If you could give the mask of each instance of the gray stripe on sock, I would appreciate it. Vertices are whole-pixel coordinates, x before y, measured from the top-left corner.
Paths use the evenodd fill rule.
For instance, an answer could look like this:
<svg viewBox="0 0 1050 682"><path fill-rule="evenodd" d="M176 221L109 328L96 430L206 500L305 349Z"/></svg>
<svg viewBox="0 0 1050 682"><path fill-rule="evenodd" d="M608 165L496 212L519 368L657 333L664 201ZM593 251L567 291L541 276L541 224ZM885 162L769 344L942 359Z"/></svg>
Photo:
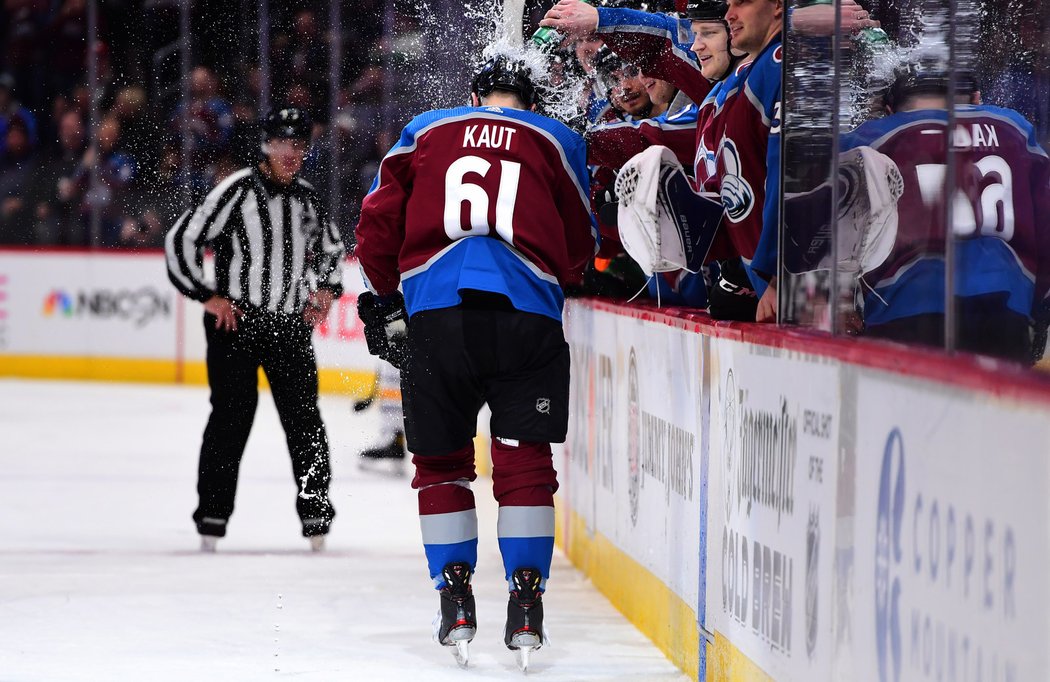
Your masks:
<svg viewBox="0 0 1050 682"><path fill-rule="evenodd" d="M504 506L499 508L497 532L498 537L532 538L537 537L553 537L555 528L555 512L553 507L543 506Z"/></svg>
<svg viewBox="0 0 1050 682"><path fill-rule="evenodd" d="M476 539L478 535L477 515L475 509L463 511L420 516L420 522L423 544L453 544Z"/></svg>

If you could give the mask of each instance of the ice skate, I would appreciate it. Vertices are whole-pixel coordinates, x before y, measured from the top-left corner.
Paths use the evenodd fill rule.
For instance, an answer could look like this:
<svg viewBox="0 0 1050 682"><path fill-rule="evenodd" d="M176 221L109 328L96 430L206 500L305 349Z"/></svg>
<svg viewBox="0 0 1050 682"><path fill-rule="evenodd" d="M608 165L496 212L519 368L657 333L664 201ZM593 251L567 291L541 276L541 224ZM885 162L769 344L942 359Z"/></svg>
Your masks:
<svg viewBox="0 0 1050 682"><path fill-rule="evenodd" d="M208 535L201 535L200 550L203 553L216 553L218 536Z"/></svg>
<svg viewBox="0 0 1050 682"><path fill-rule="evenodd" d="M317 553L325 551L326 541L326 535L316 535L308 538L312 552Z"/></svg>
<svg viewBox="0 0 1050 682"><path fill-rule="evenodd" d="M440 592L440 610L435 621L435 640L444 646L453 647L453 654L460 666L466 668L469 662L469 644L475 636L477 627L475 612L475 602L470 583L472 575L471 567L464 562L453 562L443 568L443 576L447 584Z"/></svg>
<svg viewBox="0 0 1050 682"><path fill-rule="evenodd" d="M532 652L540 648L547 640L543 624L542 592L539 587L542 579L539 570L528 568L516 569L512 575L514 587L510 594L508 605L508 615L505 632L505 643L508 648L516 652L519 669L527 673Z"/></svg>
<svg viewBox="0 0 1050 682"><path fill-rule="evenodd" d="M399 477L405 474L405 439L402 431L397 431L391 441L384 446L365 450L361 452L359 465L362 470L387 474Z"/></svg>

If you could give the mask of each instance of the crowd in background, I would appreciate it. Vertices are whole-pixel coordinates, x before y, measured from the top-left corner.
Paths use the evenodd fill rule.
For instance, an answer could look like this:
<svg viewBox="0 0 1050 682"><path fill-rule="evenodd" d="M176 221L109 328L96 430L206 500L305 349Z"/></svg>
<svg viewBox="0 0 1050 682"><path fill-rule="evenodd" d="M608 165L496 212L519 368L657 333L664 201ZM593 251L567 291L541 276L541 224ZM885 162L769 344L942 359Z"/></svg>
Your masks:
<svg viewBox="0 0 1050 682"><path fill-rule="evenodd" d="M382 0L341 0L342 25L338 116L330 122L329 52L335 33L330 29L328 0L269 3L269 71L265 75L259 67L258 2L191 2L191 54L189 76L190 159L183 160L183 99L179 42L180 2L176 0L117 0L98 4L97 41L90 50L86 0L3 0L0 10L0 244L141 247L158 247L177 216L224 176L257 160L264 79L268 76L268 101L292 104L311 112L316 138L304 170L325 197L339 204L343 234L351 235L355 209L371 181L375 167L404 121L382 116L402 84L390 72L415 67L406 55L418 34L418 12L411 3L396 3L390 11ZM97 94L97 153L91 148L91 94L88 51L94 51ZM327 135L333 123L340 151L338 183L328 182L332 167ZM90 191L92 167L97 175L95 192ZM92 213L97 215L97 234L91 231Z"/></svg>

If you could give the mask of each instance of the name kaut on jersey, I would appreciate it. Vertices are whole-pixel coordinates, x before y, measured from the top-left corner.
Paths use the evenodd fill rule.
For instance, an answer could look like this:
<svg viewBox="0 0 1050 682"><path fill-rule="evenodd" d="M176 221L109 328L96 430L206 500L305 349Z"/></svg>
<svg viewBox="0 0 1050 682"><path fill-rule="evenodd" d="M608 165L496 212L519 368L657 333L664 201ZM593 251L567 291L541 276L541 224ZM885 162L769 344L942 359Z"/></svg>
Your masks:
<svg viewBox="0 0 1050 682"><path fill-rule="evenodd" d="M477 125L468 125L465 130L463 148L479 148L502 149L510 152L513 135L518 131L510 127L494 124L481 124Z"/></svg>

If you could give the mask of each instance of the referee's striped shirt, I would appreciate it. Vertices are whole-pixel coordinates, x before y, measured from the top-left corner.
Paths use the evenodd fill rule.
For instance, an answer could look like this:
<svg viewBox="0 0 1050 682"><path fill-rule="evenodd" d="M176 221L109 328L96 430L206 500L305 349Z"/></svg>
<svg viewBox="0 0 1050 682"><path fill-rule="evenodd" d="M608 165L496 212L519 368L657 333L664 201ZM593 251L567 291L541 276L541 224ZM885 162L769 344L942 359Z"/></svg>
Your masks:
<svg viewBox="0 0 1050 682"><path fill-rule="evenodd" d="M182 215L166 235L165 248L169 278L184 295L202 302L217 294L245 306L276 312L299 313L304 309L311 289L330 289L338 299L342 292L342 263L346 251L334 224L326 218L312 185L298 178L284 188L266 179L257 168L249 167L232 174L212 190L199 207ZM205 247L211 247L215 257L215 282L206 281L202 264Z"/></svg>

